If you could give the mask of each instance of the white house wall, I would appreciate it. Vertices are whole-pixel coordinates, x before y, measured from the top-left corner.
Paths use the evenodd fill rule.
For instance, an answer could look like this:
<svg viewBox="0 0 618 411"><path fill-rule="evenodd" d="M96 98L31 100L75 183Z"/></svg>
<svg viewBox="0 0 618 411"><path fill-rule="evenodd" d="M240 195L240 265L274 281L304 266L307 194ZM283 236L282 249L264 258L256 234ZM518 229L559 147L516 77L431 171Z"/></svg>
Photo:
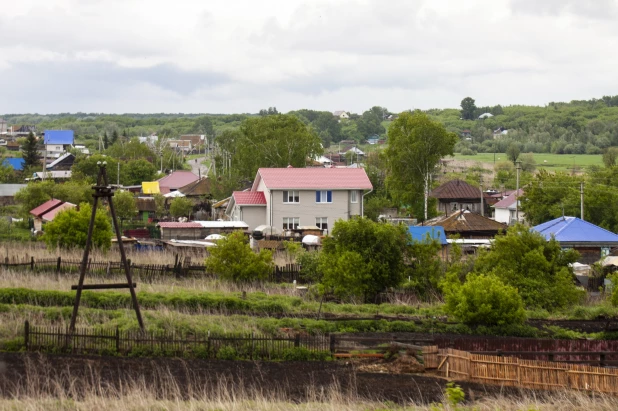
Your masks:
<svg viewBox="0 0 618 411"><path fill-rule="evenodd" d="M241 206L241 210L240 221L244 221L249 227L248 228L249 231L253 231L257 227L266 223L266 206Z"/></svg>
<svg viewBox="0 0 618 411"><path fill-rule="evenodd" d="M509 224L510 222L510 210L506 208L496 208L494 212L494 220L505 224Z"/></svg>
<svg viewBox="0 0 618 411"><path fill-rule="evenodd" d="M283 217L299 217L299 226L312 226L316 224L316 217L328 217L328 231L332 230L335 221L341 219L348 220L350 216L356 215L360 215L360 208L362 197L360 190L357 198L358 203L350 203L350 195L349 190L332 190L332 203L316 203L316 190L299 190L299 203L283 203L283 190L273 190L272 200L273 214L272 226L283 228ZM271 199L267 197L267 203Z"/></svg>

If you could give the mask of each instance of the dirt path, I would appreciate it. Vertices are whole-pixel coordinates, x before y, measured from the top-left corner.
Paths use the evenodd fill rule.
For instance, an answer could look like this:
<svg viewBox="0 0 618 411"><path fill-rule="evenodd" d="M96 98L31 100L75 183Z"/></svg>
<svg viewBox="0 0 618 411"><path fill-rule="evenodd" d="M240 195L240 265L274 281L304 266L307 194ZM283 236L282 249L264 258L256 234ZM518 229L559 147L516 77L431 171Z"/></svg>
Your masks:
<svg viewBox="0 0 618 411"><path fill-rule="evenodd" d="M193 160L189 160L188 162L191 166L192 172L197 175L200 176L206 176L208 171L208 167L204 164L203 164L207 157L203 156Z"/></svg>

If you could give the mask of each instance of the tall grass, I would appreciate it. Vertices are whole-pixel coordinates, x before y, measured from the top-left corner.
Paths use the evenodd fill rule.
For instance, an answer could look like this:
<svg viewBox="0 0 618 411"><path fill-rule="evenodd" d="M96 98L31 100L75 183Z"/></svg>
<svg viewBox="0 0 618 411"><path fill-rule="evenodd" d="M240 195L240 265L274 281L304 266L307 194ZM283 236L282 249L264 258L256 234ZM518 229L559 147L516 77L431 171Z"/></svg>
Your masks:
<svg viewBox="0 0 618 411"><path fill-rule="evenodd" d="M92 368L78 375L68 367L64 369L55 369L44 360L26 359L25 378L12 384L0 401L0 409L23 410L51 409L56 410L111 410L115 411L134 410L252 410L298 411L305 410L342 411L414 410L423 411L473 411L557 410L566 411L584 410L593 411L618 409L618 399L614 397L567 391L532 392L528 391L513 392L509 394L485 395L477 401L466 392L466 403L451 406L447 395L427 406L429 398L425 398L411 379L409 392L402 392L398 403L377 399L369 392L359 392L353 382L350 388L344 388L335 380L327 386L311 385L296 388L291 395L284 381L277 381L274 375L263 375L263 381L267 386L274 387L279 383L281 387L267 389L222 377L205 384L194 374L189 363L185 364L185 376L180 380L175 377L170 369L162 365L156 365L150 380L126 374L120 383L112 384L96 369ZM351 382L356 377L352 373Z"/></svg>

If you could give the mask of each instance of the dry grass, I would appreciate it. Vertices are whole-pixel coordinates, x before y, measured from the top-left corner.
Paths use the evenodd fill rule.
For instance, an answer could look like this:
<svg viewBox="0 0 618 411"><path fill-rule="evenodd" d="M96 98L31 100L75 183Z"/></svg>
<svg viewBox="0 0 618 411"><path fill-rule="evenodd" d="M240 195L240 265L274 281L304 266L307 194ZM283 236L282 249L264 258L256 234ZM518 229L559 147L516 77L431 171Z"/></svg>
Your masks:
<svg viewBox="0 0 618 411"><path fill-rule="evenodd" d="M301 397L290 398L283 390L270 390L259 387L248 388L230 379L220 378L210 385L198 383L191 371L190 365L186 365L186 380L181 385L169 369L159 366L150 382L143 378L123 377L123 381L111 384L103 378L98 371L91 369L78 377L69 370L52 369L48 363L29 359L26 363L26 379L9 387L9 395L0 399L0 409L21 410L167 410L251 410L300 411L308 410L341 411L415 410L430 411L492 411L549 410L572 411L578 410L595 411L618 409L618 398L600 395L592 396L585 393L561 391L539 393L521 392L508 396L486 397L477 401L467 397L468 403L451 406L446 397L439 403L428 405L416 403L414 398L410 398L407 403L398 404L368 399L367 393L358 392L353 389L345 390L335 381L328 387L306 386ZM402 398L406 398L406 393L402 393Z"/></svg>
<svg viewBox="0 0 618 411"><path fill-rule="evenodd" d="M292 284L288 285L258 282L247 284L243 284L220 280L209 277L196 277L178 278L171 276L157 276L148 279L148 282L142 281L137 275L132 278L137 282L139 291L158 292L191 291L234 293L245 291L249 293L256 292L261 292L272 295L300 296L298 291ZM33 273L25 270L5 269L0 266L0 288L19 288L23 287L38 290L70 290L72 285L77 284L79 274L57 274L53 272L47 272ZM86 276L86 283L117 282L127 282L123 274L115 274L104 278L103 282L101 276ZM119 293L124 290L115 290Z"/></svg>

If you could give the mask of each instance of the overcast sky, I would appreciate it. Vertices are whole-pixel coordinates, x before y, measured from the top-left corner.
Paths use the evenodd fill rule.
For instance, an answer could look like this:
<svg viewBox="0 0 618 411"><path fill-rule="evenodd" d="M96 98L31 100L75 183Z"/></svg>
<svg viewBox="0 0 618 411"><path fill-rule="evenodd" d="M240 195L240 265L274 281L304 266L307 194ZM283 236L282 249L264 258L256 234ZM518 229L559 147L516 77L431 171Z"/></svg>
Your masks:
<svg viewBox="0 0 618 411"><path fill-rule="evenodd" d="M478 105L543 104L552 101L566 101L618 94L618 0L365 0L361 1L335 0L172 0L3 0L0 15L0 113L129 112L240 113L275 106L282 112L302 108L361 112L376 104L395 110L458 107L463 97L472 96Z"/></svg>

